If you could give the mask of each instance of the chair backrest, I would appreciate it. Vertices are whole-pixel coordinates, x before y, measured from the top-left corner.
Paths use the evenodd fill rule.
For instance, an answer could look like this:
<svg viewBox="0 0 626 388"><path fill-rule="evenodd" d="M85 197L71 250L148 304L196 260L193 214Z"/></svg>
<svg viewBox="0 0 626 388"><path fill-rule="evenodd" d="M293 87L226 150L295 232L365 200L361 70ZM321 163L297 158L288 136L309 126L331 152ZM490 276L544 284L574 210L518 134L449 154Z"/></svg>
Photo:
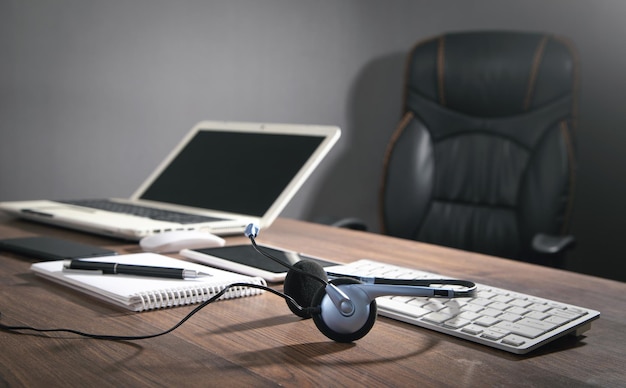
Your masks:
<svg viewBox="0 0 626 388"><path fill-rule="evenodd" d="M567 231L571 211L575 174L572 130L575 122L577 81L577 62L571 45L564 39L550 35L497 31L446 34L418 43L407 57L403 117L388 146L381 190L381 215L383 232L390 235L500 256L526 260L532 256L531 241L536 233L563 234Z"/></svg>

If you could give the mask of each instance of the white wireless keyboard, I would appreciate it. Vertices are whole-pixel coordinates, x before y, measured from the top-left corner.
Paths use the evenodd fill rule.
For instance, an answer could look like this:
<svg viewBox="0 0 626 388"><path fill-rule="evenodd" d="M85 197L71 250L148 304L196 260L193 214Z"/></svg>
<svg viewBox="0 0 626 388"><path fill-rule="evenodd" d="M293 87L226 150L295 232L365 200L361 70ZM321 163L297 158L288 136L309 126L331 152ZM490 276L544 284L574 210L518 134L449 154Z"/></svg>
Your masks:
<svg viewBox="0 0 626 388"><path fill-rule="evenodd" d="M384 316L517 354L524 354L567 334L580 335L589 329L592 321L600 316L600 312L581 307L477 283L477 296L470 298L437 298L394 296L377 298L378 313ZM349 264L324 268L329 272L364 277L376 277L396 279L440 279L445 277L437 274L396 266L369 260L360 260Z"/></svg>

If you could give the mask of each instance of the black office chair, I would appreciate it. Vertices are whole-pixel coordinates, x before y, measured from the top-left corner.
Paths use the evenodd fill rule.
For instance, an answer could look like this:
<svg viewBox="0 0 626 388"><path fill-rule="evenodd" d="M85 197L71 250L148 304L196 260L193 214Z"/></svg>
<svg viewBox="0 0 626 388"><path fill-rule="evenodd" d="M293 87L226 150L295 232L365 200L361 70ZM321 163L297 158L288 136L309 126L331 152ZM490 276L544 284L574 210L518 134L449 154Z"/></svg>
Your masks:
<svg viewBox="0 0 626 388"><path fill-rule="evenodd" d="M531 33L485 31L446 34L418 43L409 54L407 60L403 117L388 146L385 159L380 204L383 232L390 235L504 257L561 267L564 252L575 240L568 233L575 179L572 130L574 126L577 96L577 65L572 48L564 39L555 36Z"/></svg>

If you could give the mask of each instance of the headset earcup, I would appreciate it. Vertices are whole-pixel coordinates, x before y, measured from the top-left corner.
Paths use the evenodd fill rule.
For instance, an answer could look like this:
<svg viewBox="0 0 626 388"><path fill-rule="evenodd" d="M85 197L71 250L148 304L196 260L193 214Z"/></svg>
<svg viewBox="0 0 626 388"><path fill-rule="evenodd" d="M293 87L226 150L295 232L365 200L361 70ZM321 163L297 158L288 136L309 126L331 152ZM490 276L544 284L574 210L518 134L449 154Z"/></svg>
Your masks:
<svg viewBox="0 0 626 388"><path fill-rule="evenodd" d="M323 319L323 311L319 310L311 315L317 327L324 335L333 340L338 342L349 343L359 339L366 335L372 328L376 320L377 312L377 305L375 300L372 300L369 306L369 314L366 322L358 329L351 333L340 333L332 329ZM321 306L322 300L326 294L326 287L321 287L315 295L312 302L312 306ZM354 279L346 278L341 278L333 280L333 284L337 285L346 284L359 284L360 282Z"/></svg>
<svg viewBox="0 0 626 388"><path fill-rule="evenodd" d="M289 270L284 281L284 292L295 300L303 308L311 307L314 296L320 288L324 289L324 285L312 277L293 270ZM316 276L327 281L327 276L325 271L321 265L312 261L303 260L294 264L295 267L305 272ZM288 301L287 304L290 310L295 314L303 318L311 318L311 314L307 311L300 310L298 307L294 306L292 302Z"/></svg>

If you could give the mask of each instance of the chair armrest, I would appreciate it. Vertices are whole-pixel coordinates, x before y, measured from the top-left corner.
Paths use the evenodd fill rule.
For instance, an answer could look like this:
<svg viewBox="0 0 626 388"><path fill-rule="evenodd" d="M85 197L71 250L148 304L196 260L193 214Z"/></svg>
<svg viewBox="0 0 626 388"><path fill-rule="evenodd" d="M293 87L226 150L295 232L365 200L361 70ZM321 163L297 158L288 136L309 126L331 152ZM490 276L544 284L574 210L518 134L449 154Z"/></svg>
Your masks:
<svg viewBox="0 0 626 388"><path fill-rule="evenodd" d="M532 246L535 251L546 254L557 254L563 252L567 249L574 247L575 241L574 236L570 235L559 236L540 233L540 234L535 235L532 241Z"/></svg>
<svg viewBox="0 0 626 388"><path fill-rule="evenodd" d="M315 222L328 225L335 227L357 230L363 231L367 231L368 227L366 223L358 218L354 217L337 218L325 217L321 217L313 221Z"/></svg>

